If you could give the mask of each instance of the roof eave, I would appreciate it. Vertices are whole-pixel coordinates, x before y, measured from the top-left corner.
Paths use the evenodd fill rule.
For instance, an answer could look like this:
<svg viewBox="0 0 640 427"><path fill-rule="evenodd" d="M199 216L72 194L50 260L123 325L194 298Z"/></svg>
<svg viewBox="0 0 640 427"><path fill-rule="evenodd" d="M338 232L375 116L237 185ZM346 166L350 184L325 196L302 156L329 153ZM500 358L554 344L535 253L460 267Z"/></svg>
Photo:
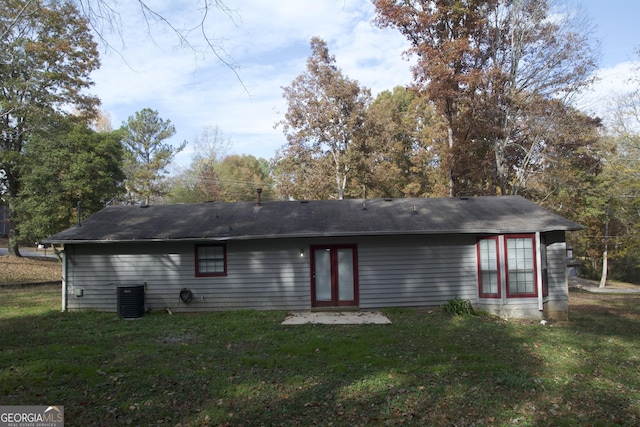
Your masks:
<svg viewBox="0 0 640 427"><path fill-rule="evenodd" d="M581 225L580 228L574 227L553 227L541 229L476 229L462 230L458 229L432 230L377 231L347 232L303 233L248 235L193 237L134 239L102 239L98 240L86 239L55 239L43 241L46 243L57 245L64 244L103 244L126 243L151 243L174 242L196 242L219 241L235 241L269 239L283 239L343 237L387 236L398 235L396 236L409 235L448 235L455 234L474 235L519 234L540 232L569 231L579 231L585 229Z"/></svg>

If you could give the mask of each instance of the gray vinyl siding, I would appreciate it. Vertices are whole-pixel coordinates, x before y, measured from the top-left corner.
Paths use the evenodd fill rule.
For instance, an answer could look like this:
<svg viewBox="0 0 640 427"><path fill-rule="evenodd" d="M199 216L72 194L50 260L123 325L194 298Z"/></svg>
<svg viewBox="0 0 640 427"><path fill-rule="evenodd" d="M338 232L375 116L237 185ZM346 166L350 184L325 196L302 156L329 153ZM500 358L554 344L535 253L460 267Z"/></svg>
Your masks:
<svg viewBox="0 0 640 427"><path fill-rule="evenodd" d="M349 243L358 245L359 305L363 309L380 307L439 305L456 296L472 300L477 294L475 236L389 236L381 238L351 238L243 241L227 242L227 277L195 277L195 252L193 243L140 243L67 246L67 308L71 310L83 308L111 311L116 311L116 294L118 286L146 284L146 307L153 309L169 308L175 311L204 311L248 308L298 310L311 308L309 246L313 244L334 244ZM194 301L187 305L179 299L179 292L185 286L194 293ZM83 289L83 297L75 297L76 289ZM306 253L300 257L301 248Z"/></svg>
<svg viewBox="0 0 640 427"><path fill-rule="evenodd" d="M195 277L195 253L194 244L165 244L161 243L84 245L67 246L67 309L85 308L108 311L116 311L116 294L118 286L146 284L146 304L149 309L169 309L177 311L205 311L250 308L259 309L304 309L310 306L308 258L300 257L298 247L278 241L227 242L227 277ZM194 300L187 305L179 299L180 290L186 287L194 293ZM76 297L76 289L83 289L83 297Z"/></svg>
<svg viewBox="0 0 640 427"><path fill-rule="evenodd" d="M456 296L466 299L475 299L477 293L475 236L433 236L402 236L371 240L359 246L360 307L365 309L394 306L422 306L439 305Z"/></svg>
<svg viewBox="0 0 640 427"><path fill-rule="evenodd" d="M548 233L546 238L547 242L548 275L549 285L549 296L545 301L546 310L552 316L557 316L557 313L568 313L568 303L569 297L567 271L567 264L565 234L564 232L555 232L553 233Z"/></svg>
<svg viewBox="0 0 640 427"><path fill-rule="evenodd" d="M549 289L549 295L550 299L563 300L568 300L567 267L566 248L566 244L564 240L564 232L547 233L547 249L548 267Z"/></svg>
<svg viewBox="0 0 640 427"><path fill-rule="evenodd" d="M311 308L310 245L353 244L357 247L358 264L359 308L366 309L399 306L411 307L440 305L455 297L471 300L474 306L508 317L535 317L539 312L537 298L508 298L503 294L501 299L478 299L476 235L409 235L398 236L297 239L269 239L226 242L227 258L227 277L195 277L195 243L134 243L65 245L67 310L90 309L116 312L117 286L146 285L146 304L149 309L193 312L241 309L307 310ZM564 233L547 233L550 301L566 302L567 295ZM179 299L181 288L189 288L194 294L193 302L186 304ZM83 296L75 296L80 289Z"/></svg>

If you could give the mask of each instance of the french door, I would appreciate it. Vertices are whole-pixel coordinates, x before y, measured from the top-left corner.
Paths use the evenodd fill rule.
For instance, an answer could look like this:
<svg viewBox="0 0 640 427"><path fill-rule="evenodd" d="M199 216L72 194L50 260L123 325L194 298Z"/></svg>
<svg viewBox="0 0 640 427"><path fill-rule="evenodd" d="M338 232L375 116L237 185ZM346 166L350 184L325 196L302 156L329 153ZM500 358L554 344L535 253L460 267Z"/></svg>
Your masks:
<svg viewBox="0 0 640 427"><path fill-rule="evenodd" d="M311 246L311 281L312 307L318 307L358 306L358 286L357 253L356 245L324 245L322 246Z"/></svg>

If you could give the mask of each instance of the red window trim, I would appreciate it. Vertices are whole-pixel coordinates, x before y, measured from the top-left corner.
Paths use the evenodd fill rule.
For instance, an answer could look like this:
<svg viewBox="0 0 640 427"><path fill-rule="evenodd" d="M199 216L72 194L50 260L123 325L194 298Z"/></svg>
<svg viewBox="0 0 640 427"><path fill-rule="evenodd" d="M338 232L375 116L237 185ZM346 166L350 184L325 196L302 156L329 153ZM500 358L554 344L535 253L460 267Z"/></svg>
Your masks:
<svg viewBox="0 0 640 427"><path fill-rule="evenodd" d="M499 241L498 236L491 236L489 237L484 237L478 238L476 246L477 250L477 259L479 295L480 298L501 298L501 275L500 260ZM497 293L484 293L483 290L482 275L481 262L480 241L483 240L495 240L496 252L496 269L497 273L498 289Z"/></svg>
<svg viewBox="0 0 640 427"><path fill-rule="evenodd" d="M537 268L536 243L535 234L509 234L504 236L504 257L506 290L507 298L523 298L538 297L538 279ZM533 272L533 285L534 293L518 294L511 294L509 283L508 248L507 239L528 238L532 240Z"/></svg>
<svg viewBox="0 0 640 427"><path fill-rule="evenodd" d="M195 277L222 277L227 276L227 253L226 244L222 243L216 244L196 244L194 249L195 257ZM223 272L214 272L212 273L200 272L199 264L198 249L202 247L215 247L223 247Z"/></svg>

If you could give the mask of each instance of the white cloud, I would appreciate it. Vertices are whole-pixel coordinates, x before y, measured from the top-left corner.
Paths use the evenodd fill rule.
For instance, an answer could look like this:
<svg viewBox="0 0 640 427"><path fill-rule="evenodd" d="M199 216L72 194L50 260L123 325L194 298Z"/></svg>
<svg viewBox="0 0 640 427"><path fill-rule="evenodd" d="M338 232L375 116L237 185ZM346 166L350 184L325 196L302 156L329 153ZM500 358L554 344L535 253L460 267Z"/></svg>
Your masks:
<svg viewBox="0 0 640 427"><path fill-rule="evenodd" d="M627 61L614 66L600 69L595 73L597 80L591 89L587 91L577 98L574 104L581 110L606 120L610 114L616 98L639 88L638 81L633 82L632 77L638 78L640 74L637 70L640 68L640 62L635 62Z"/></svg>
<svg viewBox="0 0 640 427"><path fill-rule="evenodd" d="M225 1L237 12L235 22L223 13L213 12L213 19L208 24L209 34L222 41L225 52L239 64L240 82L233 72L210 53L205 56L188 48L179 48L175 35L158 23L143 21L135 2L120 2L123 34L127 47L121 52L126 62L114 50L103 54L101 69L94 73L93 78L96 83L93 92L103 100L103 108L111 114L114 126L118 126L135 112L147 107L157 110L162 118L171 120L178 131L172 142L192 141L206 126L217 126L232 143L231 152L269 158L286 142L281 129L274 129L274 124L283 118L286 107L281 87L289 85L297 75L304 71L311 37L317 36L327 41L330 52L335 55L338 65L346 75L372 90L374 96L384 90L411 83L411 62L404 61L402 54L410 45L398 31L373 26L374 7L369 0L300 0L293 2L266 2L262 0ZM638 63L626 62L599 71L600 80L591 91L580 98L577 106L602 116L613 93L621 93L628 89L627 80ZM193 26L197 13L192 2L167 0L157 6L180 27ZM202 50L202 40L194 30L188 40ZM184 165L190 161L190 149L177 158ZM117 36L113 44L119 48Z"/></svg>
<svg viewBox="0 0 640 427"><path fill-rule="evenodd" d="M305 0L293 2L265 2L261 0L243 0L231 5L238 14L234 22L219 11L209 23L210 34L223 39L224 51L240 65L239 73L241 81L210 53L204 57L187 48L178 49L175 35L158 23L144 21L133 1L123 7L128 9L121 12L124 39L127 46L121 53L127 62L114 51L105 52L102 59L103 66L93 76L96 83L94 91L102 100L104 109L111 114L114 126L118 126L137 110L147 107L157 110L162 118L171 120L178 132L172 140L176 144L186 139L190 141L207 126L218 126L225 136L231 139L233 152L269 158L286 142L281 129L274 130L274 124L282 118L286 109L281 87L289 85L297 75L304 71L311 37L316 36L323 38L345 74L372 89L373 93L411 82L410 65L399 57L408 44L398 32L372 27L374 7L368 0L335 0L327 1ZM196 13L182 2L167 1L157 6L159 11L168 15L177 26L193 25ZM194 31L190 40L202 49L202 42ZM188 162L188 151L178 157L181 162Z"/></svg>

